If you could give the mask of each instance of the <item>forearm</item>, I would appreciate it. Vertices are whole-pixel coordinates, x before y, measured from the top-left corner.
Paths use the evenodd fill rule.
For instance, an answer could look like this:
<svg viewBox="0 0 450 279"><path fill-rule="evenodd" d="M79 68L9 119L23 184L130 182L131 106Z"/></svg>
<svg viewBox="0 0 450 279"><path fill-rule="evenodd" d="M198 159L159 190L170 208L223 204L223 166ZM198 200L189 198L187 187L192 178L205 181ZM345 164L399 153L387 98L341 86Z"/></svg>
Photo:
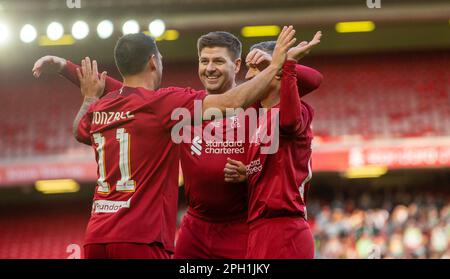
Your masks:
<svg viewBox="0 0 450 279"><path fill-rule="evenodd" d="M301 127L303 122L302 111L302 106L297 86L296 69L295 61L287 61L283 67L283 71L280 90L280 128L286 131L290 132L295 131Z"/></svg>
<svg viewBox="0 0 450 279"><path fill-rule="evenodd" d="M80 87L80 82L77 75L76 70L79 66L68 60L67 61L65 66L63 69L60 73L60 74L71 82L78 87ZM108 76L106 78L105 87L104 91L102 95L104 95L109 92L113 91L118 90L123 87L123 83Z"/></svg>
<svg viewBox="0 0 450 279"><path fill-rule="evenodd" d="M214 95L208 95L205 99L203 105L203 112L209 108L216 108L224 112L225 112L227 108L241 108L245 109L247 108L257 101L263 99L268 92L270 83L278 72L278 68L271 65L252 79L222 94Z"/></svg>
<svg viewBox="0 0 450 279"><path fill-rule="evenodd" d="M80 87L80 82L77 75L76 70L79 66L75 64L68 60L66 60L66 63L62 70L61 69L60 75L62 76L78 87Z"/></svg>
<svg viewBox="0 0 450 279"><path fill-rule="evenodd" d="M298 89L301 97L302 97L313 91L318 88L321 84L323 79L323 75L318 71L312 68L302 65L297 64L295 68L296 72L297 82Z"/></svg>
<svg viewBox="0 0 450 279"><path fill-rule="evenodd" d="M73 136L78 140L78 127L83 116L87 113L90 106L98 100L98 98L94 97L85 97L83 102L77 114L73 123L72 132L73 132Z"/></svg>

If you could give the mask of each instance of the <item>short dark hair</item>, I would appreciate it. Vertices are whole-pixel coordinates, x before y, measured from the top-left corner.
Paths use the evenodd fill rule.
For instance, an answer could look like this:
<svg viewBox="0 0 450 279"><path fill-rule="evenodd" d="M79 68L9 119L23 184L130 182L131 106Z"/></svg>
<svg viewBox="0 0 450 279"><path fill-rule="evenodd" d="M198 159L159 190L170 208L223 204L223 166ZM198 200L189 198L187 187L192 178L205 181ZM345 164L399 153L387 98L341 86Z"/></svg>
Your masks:
<svg viewBox="0 0 450 279"><path fill-rule="evenodd" d="M231 55L232 55L233 59L237 59L241 57L242 49L242 44L237 37L232 34L228 32L222 31L214 31L216 32L211 32L201 36L198 40L197 43L198 52L200 53L203 48L208 47L223 47L227 48Z"/></svg>
<svg viewBox="0 0 450 279"><path fill-rule="evenodd" d="M254 49L259 49L263 51L272 55L276 44L276 41L264 41L266 42L261 42L253 45L252 47L251 45L250 51L252 51Z"/></svg>
<svg viewBox="0 0 450 279"><path fill-rule="evenodd" d="M159 59L157 46L153 38L142 33L137 33L135 34L130 34L122 36L117 42L114 51L116 65L122 76L134 75L140 73L144 68L147 63L153 54Z"/></svg>

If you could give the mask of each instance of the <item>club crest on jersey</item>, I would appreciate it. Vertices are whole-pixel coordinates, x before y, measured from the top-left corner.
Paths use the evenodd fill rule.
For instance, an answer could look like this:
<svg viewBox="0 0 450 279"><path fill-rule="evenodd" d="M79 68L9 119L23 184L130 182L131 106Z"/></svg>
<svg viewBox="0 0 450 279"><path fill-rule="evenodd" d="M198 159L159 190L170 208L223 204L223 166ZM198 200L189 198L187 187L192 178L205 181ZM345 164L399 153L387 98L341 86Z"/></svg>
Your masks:
<svg viewBox="0 0 450 279"><path fill-rule="evenodd" d="M232 129L236 128L240 128L241 126L239 122L239 118L236 116L232 116L231 118L230 116L231 125L230 123Z"/></svg>
<svg viewBox="0 0 450 279"><path fill-rule="evenodd" d="M171 128L171 139L176 144L182 143L187 143L191 144L191 154L199 156L202 152L201 144L203 139L208 145L209 141L214 149L205 148L204 153L225 154L230 154L241 153L240 150L229 151L231 142L238 143L253 143L261 146L261 154L273 154L278 151L279 143L279 108L271 108L269 113L267 108L260 108L258 109L251 107L245 110L241 108L235 109L226 109L225 115L218 108L209 108L203 112L202 107L202 101L196 100L194 103L194 112L191 116L191 111L186 108L177 108L172 111L171 119L178 122ZM223 143L222 149L218 151L216 143ZM226 124L215 119L227 119ZM202 129L194 129L194 133L191 132L193 127L202 127ZM203 121L211 121L207 124L203 126ZM254 132L258 129L257 133Z"/></svg>
<svg viewBox="0 0 450 279"><path fill-rule="evenodd" d="M202 140L199 136L195 136L193 140L191 146L191 154L194 155L200 156L202 151Z"/></svg>

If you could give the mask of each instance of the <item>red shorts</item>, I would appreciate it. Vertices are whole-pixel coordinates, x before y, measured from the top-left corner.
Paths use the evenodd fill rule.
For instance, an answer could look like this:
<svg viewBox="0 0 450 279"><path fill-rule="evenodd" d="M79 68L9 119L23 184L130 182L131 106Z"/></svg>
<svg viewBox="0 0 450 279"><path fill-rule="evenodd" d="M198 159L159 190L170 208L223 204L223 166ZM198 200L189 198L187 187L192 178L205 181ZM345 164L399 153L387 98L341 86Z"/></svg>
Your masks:
<svg viewBox="0 0 450 279"><path fill-rule="evenodd" d="M278 218L273 218L261 219L256 221L250 225L249 237L247 254L246 258L251 259L310 259L314 258L314 240L309 225L305 219L300 217L280 217Z"/></svg>
<svg viewBox="0 0 450 279"><path fill-rule="evenodd" d="M103 244L86 244L84 247L84 258L87 259L170 259L170 254L163 248L162 244L158 243L147 244L133 243L107 243Z"/></svg>
<svg viewBox="0 0 450 279"><path fill-rule="evenodd" d="M207 222L191 215L188 212L184 217L180 227L178 239L175 248L174 259L244 259L246 254L248 237L248 226L245 220L236 222L218 223Z"/></svg>

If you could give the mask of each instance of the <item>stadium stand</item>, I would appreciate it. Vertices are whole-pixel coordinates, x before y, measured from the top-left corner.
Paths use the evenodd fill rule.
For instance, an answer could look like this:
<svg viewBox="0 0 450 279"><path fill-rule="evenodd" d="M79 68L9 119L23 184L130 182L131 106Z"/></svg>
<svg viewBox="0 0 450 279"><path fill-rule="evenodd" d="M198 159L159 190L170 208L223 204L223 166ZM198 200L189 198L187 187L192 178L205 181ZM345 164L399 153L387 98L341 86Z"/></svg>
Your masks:
<svg viewBox="0 0 450 279"><path fill-rule="evenodd" d="M81 246L83 242L84 233L89 216L89 198L81 202L69 202L64 201L56 203L55 202L41 203L32 202L25 204L13 204L1 207L0 222L0 259L10 258L19 259L25 259L30 258L34 259L43 258L53 259L62 258L68 258L70 255L67 250L68 246L73 244Z"/></svg>
<svg viewBox="0 0 450 279"><path fill-rule="evenodd" d="M363 55L341 56L311 59L312 65L321 71L326 78L318 91L304 98L315 107L314 134L325 141L339 141L340 136L356 136L365 139L383 139L409 137L431 136L436 137L450 135L450 106L449 73L446 67L450 61L449 53L422 53ZM77 88L60 78L49 77L41 81L20 77L20 81L11 76L7 83L15 84L14 88L0 93L0 101L4 109L0 111L0 124L3 129L3 138L0 144L0 158L9 159L39 156L47 154L65 154L77 151L81 148L71 137L71 124L81 101ZM195 68L191 65L185 65L172 74L170 64L166 69L164 85L188 86L195 80L193 87L200 88ZM34 117L28 117L32 111ZM44 87L46 83L53 86Z"/></svg>
<svg viewBox="0 0 450 279"><path fill-rule="evenodd" d="M343 190L335 191L332 199L316 196L309 202L310 221L316 240L316 258L368 258L372 252L373 247L377 247L380 257L385 258L402 258L406 259L423 258L450 258L450 197L444 188L438 189L399 189L394 187L375 190L356 191L352 192Z"/></svg>

